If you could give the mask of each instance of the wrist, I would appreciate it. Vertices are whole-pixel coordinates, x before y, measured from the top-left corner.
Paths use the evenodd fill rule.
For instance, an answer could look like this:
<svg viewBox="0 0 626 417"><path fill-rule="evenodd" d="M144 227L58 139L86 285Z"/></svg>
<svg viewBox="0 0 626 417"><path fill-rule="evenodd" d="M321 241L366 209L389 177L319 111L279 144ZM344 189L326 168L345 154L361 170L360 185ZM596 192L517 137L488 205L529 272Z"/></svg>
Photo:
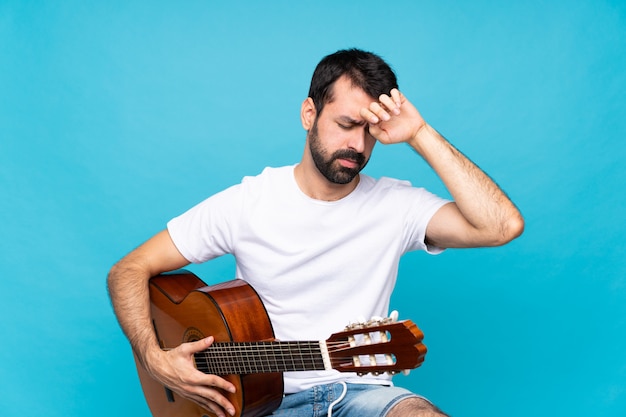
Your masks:
<svg viewBox="0 0 626 417"><path fill-rule="evenodd" d="M423 155L423 152L429 141L431 141L439 135L428 123L424 123L415 133L411 138L408 143L421 155Z"/></svg>
<svg viewBox="0 0 626 417"><path fill-rule="evenodd" d="M149 342L151 343L145 343L134 348L135 354L140 362L148 372L152 373L153 369L160 361L160 356L164 353L160 346L156 343Z"/></svg>

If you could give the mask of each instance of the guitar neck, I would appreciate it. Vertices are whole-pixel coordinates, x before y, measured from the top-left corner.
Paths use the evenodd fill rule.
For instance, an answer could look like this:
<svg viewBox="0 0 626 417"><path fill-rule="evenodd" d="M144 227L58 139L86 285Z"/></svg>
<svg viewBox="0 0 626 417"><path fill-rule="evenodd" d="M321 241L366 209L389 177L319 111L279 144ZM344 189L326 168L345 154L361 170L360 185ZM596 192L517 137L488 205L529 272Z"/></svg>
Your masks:
<svg viewBox="0 0 626 417"><path fill-rule="evenodd" d="M219 375L265 373L320 370L331 369L325 342L321 341L273 341L269 342L216 342L207 349L194 355L197 369L205 373Z"/></svg>

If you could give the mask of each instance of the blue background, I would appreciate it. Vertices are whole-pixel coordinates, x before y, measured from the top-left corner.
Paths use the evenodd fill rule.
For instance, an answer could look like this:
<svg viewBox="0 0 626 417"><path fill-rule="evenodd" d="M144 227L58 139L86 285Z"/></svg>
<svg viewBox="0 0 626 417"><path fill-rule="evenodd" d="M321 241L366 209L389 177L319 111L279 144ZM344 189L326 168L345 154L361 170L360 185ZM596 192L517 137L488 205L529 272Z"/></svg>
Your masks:
<svg viewBox="0 0 626 417"><path fill-rule="evenodd" d="M111 312L104 281L110 265L165 225L166 221L213 193L266 167L298 162L305 137L298 115L314 67L322 56L344 47L359 47L380 53L397 71L401 87L430 123L499 182L524 213L528 225L523 236L505 248L452 250L436 257L414 252L404 258L393 306L424 330L429 351L425 365L395 382L425 394L454 416L626 416L626 263L624 235L626 125L626 4L616 1L359 1L246 2L200 1L168 2L150 1L0 1L0 295L0 393L3 416L148 416L129 348ZM366 173L403 178L445 195L445 189L423 161L404 145L386 147L378 145ZM210 283L233 278L233 259L227 258L191 268Z"/></svg>

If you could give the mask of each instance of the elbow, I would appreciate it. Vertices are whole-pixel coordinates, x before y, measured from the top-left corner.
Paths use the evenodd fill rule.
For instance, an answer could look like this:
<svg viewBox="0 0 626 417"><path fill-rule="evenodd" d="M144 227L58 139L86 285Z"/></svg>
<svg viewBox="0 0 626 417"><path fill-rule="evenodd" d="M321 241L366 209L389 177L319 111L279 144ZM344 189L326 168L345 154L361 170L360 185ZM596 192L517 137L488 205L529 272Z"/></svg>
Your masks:
<svg viewBox="0 0 626 417"><path fill-rule="evenodd" d="M508 218L503 224L500 235L499 240L496 246L504 245L519 237L523 232L525 227L525 223L522 216L519 212L514 215Z"/></svg>
<svg viewBox="0 0 626 417"><path fill-rule="evenodd" d="M106 283L108 292L110 297L112 297L112 292L114 292L117 284L119 280L120 272L120 267L119 262L112 266L112 268L111 268L107 276Z"/></svg>
<svg viewBox="0 0 626 417"><path fill-rule="evenodd" d="M514 227L515 234L513 237L513 239L518 237L521 236L525 228L525 223L524 219L521 214L518 214L518 216L516 216L515 223L515 229Z"/></svg>
<svg viewBox="0 0 626 417"><path fill-rule="evenodd" d="M505 245L518 237L523 233L525 225L523 217L518 212L514 215L510 216L494 225L490 228L483 229L483 232L481 242L478 246L487 247L496 247Z"/></svg>
<svg viewBox="0 0 626 417"><path fill-rule="evenodd" d="M118 291L118 287L123 287L128 282L130 277L136 275L137 271L135 265L128 261L128 257L121 259L111 267L107 276L106 283L109 295L113 300Z"/></svg>

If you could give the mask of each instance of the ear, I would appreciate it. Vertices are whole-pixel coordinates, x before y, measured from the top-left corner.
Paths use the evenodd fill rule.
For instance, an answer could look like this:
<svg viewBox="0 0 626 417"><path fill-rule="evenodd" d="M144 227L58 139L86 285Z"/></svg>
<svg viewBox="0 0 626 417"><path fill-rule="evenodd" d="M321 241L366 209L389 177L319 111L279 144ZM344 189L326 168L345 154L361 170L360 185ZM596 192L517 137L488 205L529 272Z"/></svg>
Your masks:
<svg viewBox="0 0 626 417"><path fill-rule="evenodd" d="M302 104L301 111L301 120L303 128L307 131L311 129L314 123L317 114L314 103L311 97L307 97Z"/></svg>

